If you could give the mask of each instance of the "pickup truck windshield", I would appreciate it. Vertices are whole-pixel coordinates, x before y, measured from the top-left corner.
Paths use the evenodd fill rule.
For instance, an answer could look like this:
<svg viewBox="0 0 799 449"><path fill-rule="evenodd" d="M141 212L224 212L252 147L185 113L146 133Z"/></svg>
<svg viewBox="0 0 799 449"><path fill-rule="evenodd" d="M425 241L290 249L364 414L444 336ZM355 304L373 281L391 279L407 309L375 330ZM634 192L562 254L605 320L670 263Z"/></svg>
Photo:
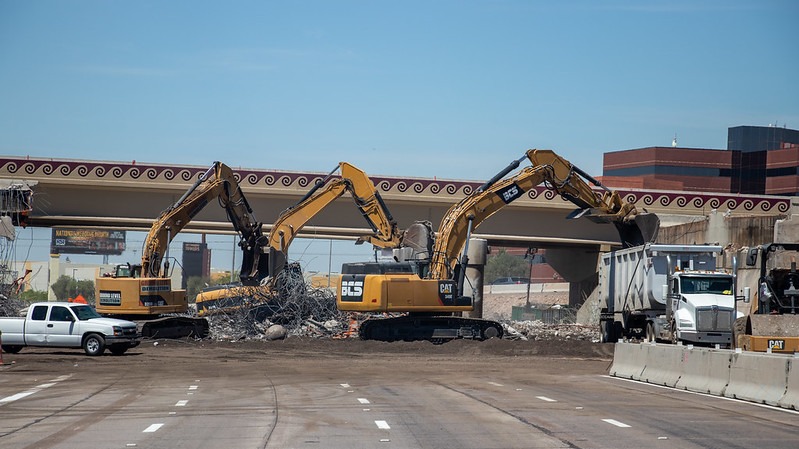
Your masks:
<svg viewBox="0 0 799 449"><path fill-rule="evenodd" d="M88 320L94 318L101 318L101 316L91 307L87 305L82 306L75 306L71 307L72 310L78 318L80 320Z"/></svg>

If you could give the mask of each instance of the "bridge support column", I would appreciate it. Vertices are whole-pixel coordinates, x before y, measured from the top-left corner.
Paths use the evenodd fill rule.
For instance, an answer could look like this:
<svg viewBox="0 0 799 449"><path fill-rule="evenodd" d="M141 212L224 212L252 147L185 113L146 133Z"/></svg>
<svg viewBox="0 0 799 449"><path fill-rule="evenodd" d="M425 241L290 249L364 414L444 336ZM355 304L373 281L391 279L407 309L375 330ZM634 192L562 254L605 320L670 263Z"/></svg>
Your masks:
<svg viewBox="0 0 799 449"><path fill-rule="evenodd" d="M488 246L487 240L483 239L474 238L469 240L469 249L467 254L469 261L466 270L466 277L467 281L464 287L464 295L473 297L474 310L468 314L469 317L476 318L482 318L483 314L483 288L484 270L487 258Z"/></svg>
<svg viewBox="0 0 799 449"><path fill-rule="evenodd" d="M569 308L577 308L581 307L594 291L598 284L598 274L594 272L594 274L579 282L569 282Z"/></svg>
<svg viewBox="0 0 799 449"><path fill-rule="evenodd" d="M581 282L592 275L597 273L599 257L600 254L599 249L571 248L551 248L546 250L546 261L561 277L570 282Z"/></svg>

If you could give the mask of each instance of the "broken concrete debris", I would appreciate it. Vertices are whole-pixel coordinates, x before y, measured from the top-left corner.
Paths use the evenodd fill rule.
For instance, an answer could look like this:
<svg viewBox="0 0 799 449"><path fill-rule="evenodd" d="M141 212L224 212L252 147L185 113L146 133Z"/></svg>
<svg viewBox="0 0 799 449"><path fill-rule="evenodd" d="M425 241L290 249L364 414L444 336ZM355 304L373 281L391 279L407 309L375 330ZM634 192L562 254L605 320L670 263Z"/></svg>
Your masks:
<svg viewBox="0 0 799 449"><path fill-rule="evenodd" d="M219 341L255 340L273 340L291 337L320 338L358 338L357 325L371 315L362 313L345 313L337 310L335 302L335 294L328 289L294 285L285 292L258 305L242 308L225 313L220 312L208 317L210 324L210 338ZM574 340L599 341L599 331L597 327L572 324L547 324L540 321L514 321L504 320L505 339L528 340ZM253 313L252 308L259 308L259 313Z"/></svg>

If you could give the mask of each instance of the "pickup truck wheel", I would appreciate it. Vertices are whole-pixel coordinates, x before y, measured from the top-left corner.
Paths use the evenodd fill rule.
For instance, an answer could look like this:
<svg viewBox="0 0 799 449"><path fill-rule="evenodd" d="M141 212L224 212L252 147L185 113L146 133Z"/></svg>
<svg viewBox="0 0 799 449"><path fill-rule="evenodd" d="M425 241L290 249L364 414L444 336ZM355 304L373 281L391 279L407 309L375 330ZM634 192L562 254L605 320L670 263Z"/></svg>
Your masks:
<svg viewBox="0 0 799 449"><path fill-rule="evenodd" d="M83 342L83 348L86 354L90 356L99 356L104 352L105 348L105 342L102 336L95 334L90 334L86 336Z"/></svg>
<svg viewBox="0 0 799 449"><path fill-rule="evenodd" d="M116 356L120 356L124 354L129 348L127 345L113 345L109 347L109 351L114 355Z"/></svg>
<svg viewBox="0 0 799 449"><path fill-rule="evenodd" d="M19 345L2 345L2 352L13 354L19 353L22 350L23 346Z"/></svg>

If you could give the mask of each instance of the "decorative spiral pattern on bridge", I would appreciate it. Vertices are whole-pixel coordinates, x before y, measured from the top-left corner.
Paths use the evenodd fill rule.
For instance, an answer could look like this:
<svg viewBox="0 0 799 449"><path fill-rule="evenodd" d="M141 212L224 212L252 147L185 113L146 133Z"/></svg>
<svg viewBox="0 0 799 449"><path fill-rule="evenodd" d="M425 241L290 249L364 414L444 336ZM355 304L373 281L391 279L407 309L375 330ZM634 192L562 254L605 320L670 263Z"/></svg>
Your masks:
<svg viewBox="0 0 799 449"><path fill-rule="evenodd" d="M188 183L196 179L206 171L208 167L180 167L151 164L76 161L39 158L0 158L0 177L10 178L53 179L103 179L137 181L143 177L148 181L173 181L177 179ZM790 210L790 197L744 196L732 194L711 194L684 192L618 191L623 199L642 207L658 206L665 208L721 209L744 212L778 213L785 214ZM433 179L372 177L378 191L417 195L427 195L458 198L471 194L481 184L477 182L455 181ZM324 175L313 173L288 172L261 170L232 170L239 183L253 186L304 189L324 179ZM526 197L532 200L562 201L554 191L539 186L528 191Z"/></svg>

